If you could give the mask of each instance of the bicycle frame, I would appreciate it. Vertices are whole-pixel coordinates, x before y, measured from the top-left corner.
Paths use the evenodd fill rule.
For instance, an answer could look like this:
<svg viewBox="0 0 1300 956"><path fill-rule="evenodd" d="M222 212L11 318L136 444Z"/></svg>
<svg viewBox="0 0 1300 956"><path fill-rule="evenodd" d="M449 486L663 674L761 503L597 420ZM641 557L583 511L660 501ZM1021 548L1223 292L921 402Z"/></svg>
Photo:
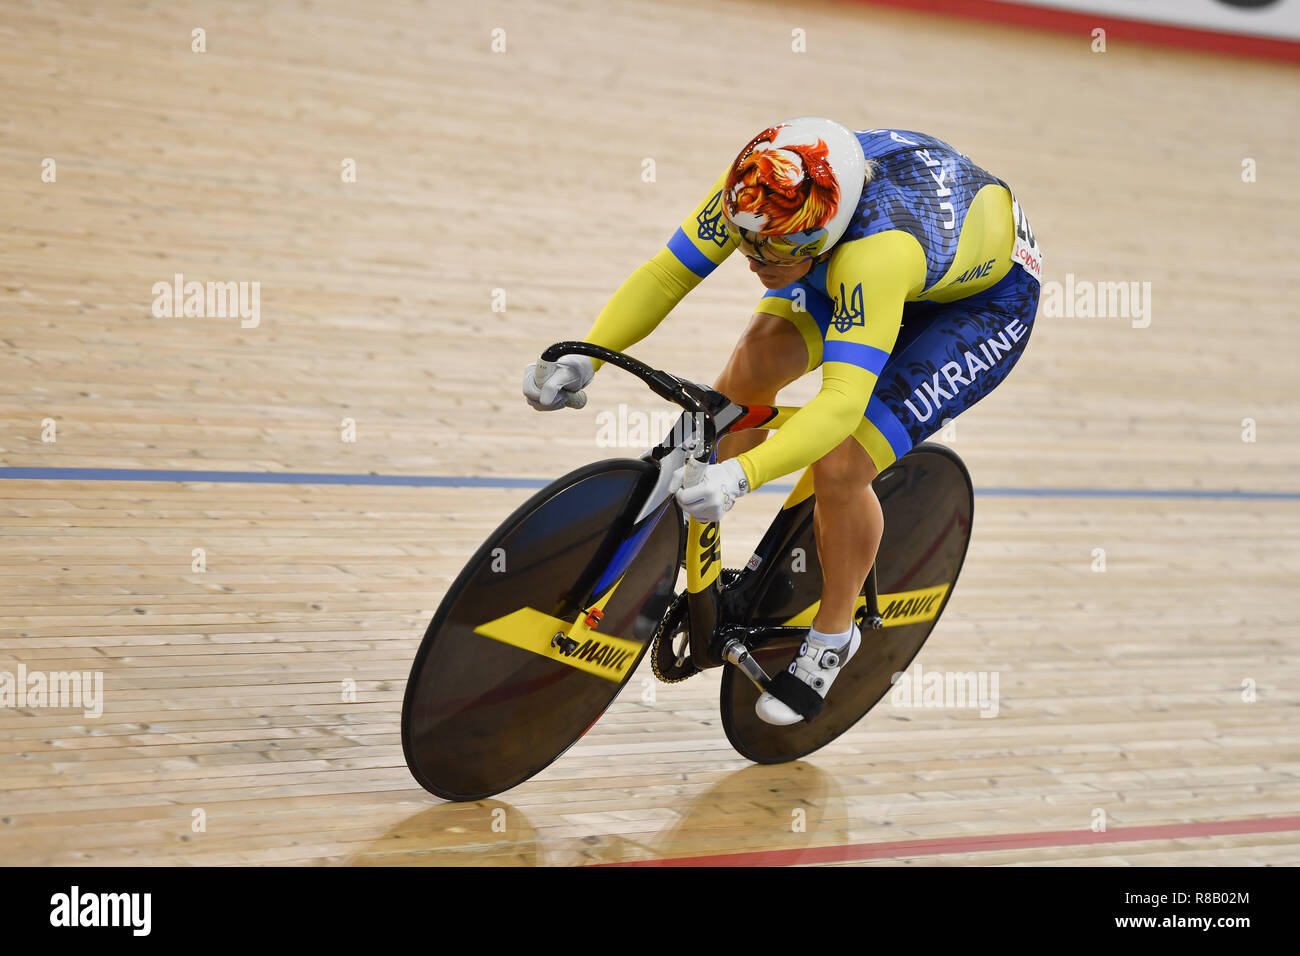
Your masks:
<svg viewBox="0 0 1300 956"><path fill-rule="evenodd" d="M687 573L688 637L691 665L701 670L733 662L759 687L765 690L769 679L748 651L774 639L803 638L808 624L755 626L742 623L744 612L762 584L772 559L797 531L804 515L799 506L814 494L812 468L805 470L738 578L724 589L720 582L722 567L720 522L688 521L684 561ZM567 354L582 354L622 368L645 382L655 393L685 409L667 438L642 457L660 464L659 479L649 491L630 528L619 537L618 548L603 568L590 594L600 606L616 586L619 576L636 555L636 545L665 513L673 474L691 458L705 462L716 459L716 442L727 434L750 428L779 429L799 408L786 406L747 406L732 402L722 393L649 367L619 352L582 342L563 342L550 346L541 356L544 361L555 361ZM874 566L867 579L862 623L874 628L881 626ZM575 646L576 634L556 635L557 647ZM574 625L597 626L600 617L589 612Z"/></svg>
<svg viewBox="0 0 1300 956"><path fill-rule="evenodd" d="M804 637L808 624L755 626L742 621L765 580L765 571L796 534L805 514L799 507L814 494L812 470L807 468L787 497L739 576L724 589L721 585L721 532L720 523L689 520L685 557L689 619L689 642L692 664L700 670L733 662L756 684L765 690L768 678L747 652L773 640ZM746 427L776 428L797 409L762 406L739 406L745 413L724 434ZM874 565L867 578L863 623L875 628L881 626Z"/></svg>
<svg viewBox="0 0 1300 956"><path fill-rule="evenodd" d="M719 524L686 520L672 493L680 472L697 475L714 456L717 439L742 428L779 426L795 409L738 405L713 389L693 384L598 346L565 342L546 350L543 361L583 353L632 372L684 412L668 437L637 459L617 458L587 464L546 485L506 518L471 557L442 599L424 634L403 696L402 741L406 763L422 786L446 800L479 800L531 779L583 736L623 690L648 652L657 678L673 683L723 663L718 696L722 728L738 753L758 763L783 763L810 754L843 734L879 702L924 644L950 596L969 543L973 498L969 474L950 449L922 443L872 481L886 518L878 576L887 593L877 594L873 567L854 611L865 637L830 700L808 706L802 722L779 726L766 722L755 705L774 682L763 668L786 668L820 607L822 578L813 519L816 498L809 468L779 509L744 569L723 573ZM495 565L499 548L517 546L510 570ZM896 629L865 640L867 627Z"/></svg>

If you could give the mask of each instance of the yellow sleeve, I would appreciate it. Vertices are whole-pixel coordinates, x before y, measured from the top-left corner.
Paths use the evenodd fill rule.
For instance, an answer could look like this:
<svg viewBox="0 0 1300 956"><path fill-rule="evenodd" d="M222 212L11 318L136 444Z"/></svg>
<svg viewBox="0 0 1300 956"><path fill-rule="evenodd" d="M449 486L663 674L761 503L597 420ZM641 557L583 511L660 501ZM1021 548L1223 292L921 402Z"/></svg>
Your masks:
<svg viewBox="0 0 1300 956"><path fill-rule="evenodd" d="M823 347L823 380L820 392L762 444L738 457L753 490L767 482L810 465L834 449L859 427L879 374L898 336L904 302L922 290L926 279L926 260L921 246L911 235L895 229L848 242L834 250L827 271L827 294L834 300L834 309Z"/></svg>
<svg viewBox="0 0 1300 956"><path fill-rule="evenodd" d="M735 245L722 219L721 194L725 180L725 172L660 251L635 271L619 288L605 306L586 335L584 341L623 352L654 330L677 304L734 250Z"/></svg>

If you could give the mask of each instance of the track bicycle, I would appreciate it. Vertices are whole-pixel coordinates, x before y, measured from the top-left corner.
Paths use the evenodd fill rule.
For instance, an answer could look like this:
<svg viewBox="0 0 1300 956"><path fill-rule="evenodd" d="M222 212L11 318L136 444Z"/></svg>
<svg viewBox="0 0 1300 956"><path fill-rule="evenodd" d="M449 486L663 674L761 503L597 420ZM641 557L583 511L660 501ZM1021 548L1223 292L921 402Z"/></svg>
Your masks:
<svg viewBox="0 0 1300 956"><path fill-rule="evenodd" d="M885 515L883 540L858 602L855 618L864 640L838 677L819 714L787 727L767 724L755 714L756 699L797 652L817 611L822 579L813 526L814 491L811 467L804 470L743 569L722 569L720 523L686 520L672 492L673 475L683 467L687 486L698 480L723 436L747 428L777 429L798 408L737 404L715 390L647 366L625 354L582 342L560 342L543 351L540 366L570 354L586 355L628 372L684 411L666 438L639 458L609 459L580 467L537 492L509 516L471 557L442 600L417 651L404 696L400 731L408 768L422 787L449 801L476 800L513 788L548 767L595 724L649 652L656 678L674 684L710 668L723 667L720 697L722 727L735 750L756 763L795 761L823 747L852 727L881 699L922 648L952 593L967 550L973 511L973 487L961 458L945 446L922 442L872 481ZM686 588L676 591L683 568Z"/></svg>

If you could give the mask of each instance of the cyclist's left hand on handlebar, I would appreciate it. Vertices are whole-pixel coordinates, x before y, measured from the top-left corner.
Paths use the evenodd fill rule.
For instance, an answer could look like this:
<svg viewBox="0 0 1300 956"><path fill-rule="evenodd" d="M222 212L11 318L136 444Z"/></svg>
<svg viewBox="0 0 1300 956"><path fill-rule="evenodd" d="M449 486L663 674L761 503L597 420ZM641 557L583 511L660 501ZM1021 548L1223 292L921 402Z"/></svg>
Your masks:
<svg viewBox="0 0 1300 956"><path fill-rule="evenodd" d="M553 363L541 362L531 363L526 367L523 385L523 394L533 408L547 411L556 410L565 406L580 408L586 404L586 395L582 390L589 384L594 374L593 363L589 357L581 355L565 355Z"/></svg>
<svg viewBox="0 0 1300 956"><path fill-rule="evenodd" d="M737 499L749 491L748 481L742 466L736 459L730 459L722 463L709 465L698 483L680 488L675 492L678 502L689 515L699 521L708 522L719 521L725 512L729 510ZM674 482L680 482L683 469L679 470Z"/></svg>

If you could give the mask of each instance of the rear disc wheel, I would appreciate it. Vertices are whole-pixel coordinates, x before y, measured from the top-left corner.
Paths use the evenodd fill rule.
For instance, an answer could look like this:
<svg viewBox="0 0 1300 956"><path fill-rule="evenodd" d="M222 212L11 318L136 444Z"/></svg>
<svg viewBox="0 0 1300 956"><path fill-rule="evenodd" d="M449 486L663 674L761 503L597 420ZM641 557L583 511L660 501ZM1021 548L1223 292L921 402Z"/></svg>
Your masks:
<svg viewBox="0 0 1300 956"><path fill-rule="evenodd" d="M760 691L734 667L726 667L721 681L721 717L727 737L740 754L760 764L794 761L826 745L858 722L890 690L893 675L906 669L928 638L952 592L966 554L973 512L973 492L968 472L958 456L944 445L921 443L872 482L885 514L884 534L877 558L878 585L884 628L877 630L864 626L861 606L857 620L863 636L860 649L841 671L826 698L825 708L816 720L783 727L762 722L754 710ZM746 623L765 626L811 622L810 607L819 600L822 580L813 532L812 508L805 503L806 514L790 548L801 547L808 567L798 574L791 572L788 554L774 560L751 606L761 610ZM787 666L799 650L799 639L770 642L752 650L753 656L770 676Z"/></svg>

